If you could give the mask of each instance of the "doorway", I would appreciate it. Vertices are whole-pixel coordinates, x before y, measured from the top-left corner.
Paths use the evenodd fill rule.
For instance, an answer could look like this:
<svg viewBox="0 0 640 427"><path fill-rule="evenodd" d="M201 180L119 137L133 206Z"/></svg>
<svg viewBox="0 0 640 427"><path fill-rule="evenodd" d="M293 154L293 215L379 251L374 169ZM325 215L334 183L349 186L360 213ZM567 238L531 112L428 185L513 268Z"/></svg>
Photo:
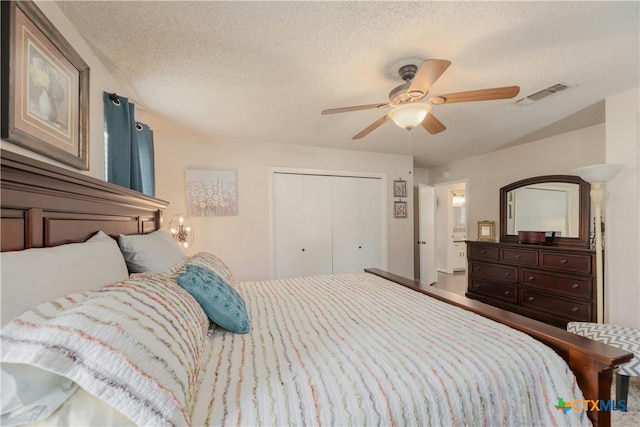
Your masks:
<svg viewBox="0 0 640 427"><path fill-rule="evenodd" d="M436 200L436 210L435 214L436 222L436 257L437 271L447 274L458 274L466 272L466 243L468 228L468 196L466 180L442 183L435 186Z"/></svg>

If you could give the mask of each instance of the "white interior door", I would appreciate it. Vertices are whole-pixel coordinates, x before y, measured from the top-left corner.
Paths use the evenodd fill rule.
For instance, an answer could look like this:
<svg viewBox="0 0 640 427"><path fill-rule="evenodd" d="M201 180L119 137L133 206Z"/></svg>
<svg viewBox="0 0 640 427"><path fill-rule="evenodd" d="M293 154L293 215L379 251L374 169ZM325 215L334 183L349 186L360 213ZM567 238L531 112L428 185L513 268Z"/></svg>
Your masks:
<svg viewBox="0 0 640 427"><path fill-rule="evenodd" d="M436 261L435 252L435 191L434 187L423 184L419 184L418 193L419 191L419 225L420 259L420 283L424 285L430 285L437 281Z"/></svg>

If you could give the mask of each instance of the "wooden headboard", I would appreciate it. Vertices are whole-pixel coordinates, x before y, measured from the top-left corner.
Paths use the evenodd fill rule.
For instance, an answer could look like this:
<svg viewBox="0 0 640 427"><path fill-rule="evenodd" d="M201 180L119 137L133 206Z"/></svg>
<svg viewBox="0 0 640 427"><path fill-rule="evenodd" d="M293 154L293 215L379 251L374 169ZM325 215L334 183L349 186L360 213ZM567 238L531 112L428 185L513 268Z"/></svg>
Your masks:
<svg viewBox="0 0 640 427"><path fill-rule="evenodd" d="M1 150L0 196L1 200L1 211L0 248L2 252L61 245L67 243L82 242L99 230L115 237L119 234L144 234L160 228L162 224L162 211L169 203L104 181L16 154L5 150Z"/></svg>

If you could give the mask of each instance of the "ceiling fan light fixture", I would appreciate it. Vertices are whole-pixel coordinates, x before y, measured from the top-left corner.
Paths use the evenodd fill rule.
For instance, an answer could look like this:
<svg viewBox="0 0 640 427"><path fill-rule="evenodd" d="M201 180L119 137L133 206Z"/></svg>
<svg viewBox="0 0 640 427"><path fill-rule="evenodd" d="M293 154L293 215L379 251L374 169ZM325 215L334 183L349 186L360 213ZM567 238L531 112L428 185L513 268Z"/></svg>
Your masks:
<svg viewBox="0 0 640 427"><path fill-rule="evenodd" d="M401 105L395 108L388 113L389 117L400 127L410 130L419 125L420 125L427 115L431 110L431 105L424 103L410 103L408 104Z"/></svg>

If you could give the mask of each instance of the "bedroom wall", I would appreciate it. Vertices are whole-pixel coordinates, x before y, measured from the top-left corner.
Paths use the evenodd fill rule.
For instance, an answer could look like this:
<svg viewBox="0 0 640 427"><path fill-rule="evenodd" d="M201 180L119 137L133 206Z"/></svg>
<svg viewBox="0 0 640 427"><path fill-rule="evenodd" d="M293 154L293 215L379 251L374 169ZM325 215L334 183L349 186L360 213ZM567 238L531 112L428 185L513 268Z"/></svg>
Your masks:
<svg viewBox="0 0 640 427"><path fill-rule="evenodd" d="M105 161L104 150L104 120L102 100L103 91L122 93L121 87L115 81L95 55L84 40L70 23L54 2L48 1L35 1L36 4L90 67L90 144L89 155L90 167L89 171L81 171L79 172L104 180L104 165ZM1 148L65 168L76 171L73 167L65 165L2 139L0 143Z"/></svg>
<svg viewBox="0 0 640 427"><path fill-rule="evenodd" d="M599 124L594 126L525 144L511 147L429 169L429 184L434 185L443 182L468 179L467 195L468 211L468 238L477 239L477 221L487 220L496 222L496 234L499 220L499 188L515 181L533 176L557 174L570 174L573 169L581 166L605 162L605 124ZM444 171L448 172L447 177L443 177Z"/></svg>
<svg viewBox="0 0 640 427"><path fill-rule="evenodd" d="M640 328L640 251L640 90L636 88L606 99L606 163L622 163L625 167L607 182L603 217L606 226L604 239L605 249L605 322Z"/></svg>
<svg viewBox="0 0 640 427"><path fill-rule="evenodd" d="M270 232L269 167L276 167L378 173L387 174L388 183L388 269L392 272L409 277L413 277L413 196L408 198L409 219L397 219L393 217L392 204L392 181L401 177L407 181L408 189L413 187L412 160L411 156L360 152L269 143L254 141L213 141L209 138L172 134L168 132L157 132L155 136L156 166L156 187L157 197L169 201L170 205L165 214L166 227L173 214L186 211L185 180L185 169L233 170L237 172L239 207L237 216L223 217L200 217L192 218L195 231L195 240L189 252L207 251L217 254L227 263L239 280L261 280L270 278Z"/></svg>

